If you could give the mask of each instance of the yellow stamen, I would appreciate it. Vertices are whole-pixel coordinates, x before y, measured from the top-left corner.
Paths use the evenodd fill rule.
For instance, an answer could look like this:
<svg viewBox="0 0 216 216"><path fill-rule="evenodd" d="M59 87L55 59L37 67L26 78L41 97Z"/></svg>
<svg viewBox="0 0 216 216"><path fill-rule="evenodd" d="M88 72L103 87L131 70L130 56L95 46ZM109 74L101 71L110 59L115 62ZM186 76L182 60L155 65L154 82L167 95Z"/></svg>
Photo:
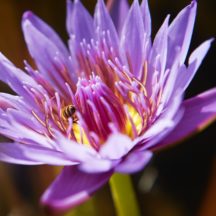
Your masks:
<svg viewBox="0 0 216 216"><path fill-rule="evenodd" d="M127 112L129 116L128 117L128 121L127 119L125 130L126 128L126 132L130 137L134 138L136 134L134 134L133 130L133 126L134 126L137 133L138 135L141 132L142 128L142 118L135 108L129 105L128 107L127 105Z"/></svg>
<svg viewBox="0 0 216 216"><path fill-rule="evenodd" d="M83 129L84 128L79 127L81 126L76 123L74 123L72 129L73 127L73 132L77 142L82 144L90 146L90 144L89 140L86 135L86 134Z"/></svg>

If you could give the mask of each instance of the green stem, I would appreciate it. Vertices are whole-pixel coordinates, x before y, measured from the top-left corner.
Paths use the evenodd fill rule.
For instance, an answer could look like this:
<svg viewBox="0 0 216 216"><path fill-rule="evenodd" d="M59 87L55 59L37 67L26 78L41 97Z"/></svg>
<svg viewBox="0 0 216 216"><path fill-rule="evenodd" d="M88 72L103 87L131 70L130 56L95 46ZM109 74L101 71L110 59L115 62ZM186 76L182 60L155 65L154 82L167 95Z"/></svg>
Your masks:
<svg viewBox="0 0 216 216"><path fill-rule="evenodd" d="M93 216L97 215L95 201L94 197L90 198L89 200L73 209L65 215L63 216L85 216L83 215Z"/></svg>
<svg viewBox="0 0 216 216"><path fill-rule="evenodd" d="M114 203L116 210L118 216L139 216L141 215L139 209L136 197L134 192L132 183L131 179L129 175L118 174L114 174L111 178L109 184L110 182L110 186Z"/></svg>

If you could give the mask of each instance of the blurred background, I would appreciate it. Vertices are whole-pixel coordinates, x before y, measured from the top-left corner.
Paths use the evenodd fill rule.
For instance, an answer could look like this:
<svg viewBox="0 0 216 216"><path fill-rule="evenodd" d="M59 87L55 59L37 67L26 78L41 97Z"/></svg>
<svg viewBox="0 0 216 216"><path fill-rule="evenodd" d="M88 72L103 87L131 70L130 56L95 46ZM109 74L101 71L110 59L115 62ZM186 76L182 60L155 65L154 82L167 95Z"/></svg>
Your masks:
<svg viewBox="0 0 216 216"><path fill-rule="evenodd" d="M142 213L143 216L216 216L216 210L216 124L213 124L203 132L193 137L181 144L162 151L157 153L151 162L145 170L133 176L133 180ZM65 26L65 0L0 0L0 51L19 67L23 68L23 59L30 59L23 38L21 28L21 18L24 11L31 10L52 26L61 36L66 43L67 37ZM38 203L40 195L54 178L56 174L55 168L46 166L19 166L0 163L0 216L44 216L49 215L40 208ZM216 2L212 0L206 0L204 1L198 0L198 14L191 46L191 51L205 40L216 35L216 26L215 22L216 18ZM216 85L215 71L216 65L216 46L214 42L212 47L197 74L186 93L187 98L195 95ZM114 216L115 212L112 201L108 185L106 185L103 189L99 190L93 198L88 202L74 210L74 214L82 216ZM153 34L155 34L166 15L170 13L172 19L184 7L191 2L188 0L178 0L178 1L166 0L160 1L156 0L149 0L153 23ZM95 0L82 1L92 13L96 2ZM11 92L5 84L0 83L0 91L7 92ZM5 138L0 138L2 142Z"/></svg>

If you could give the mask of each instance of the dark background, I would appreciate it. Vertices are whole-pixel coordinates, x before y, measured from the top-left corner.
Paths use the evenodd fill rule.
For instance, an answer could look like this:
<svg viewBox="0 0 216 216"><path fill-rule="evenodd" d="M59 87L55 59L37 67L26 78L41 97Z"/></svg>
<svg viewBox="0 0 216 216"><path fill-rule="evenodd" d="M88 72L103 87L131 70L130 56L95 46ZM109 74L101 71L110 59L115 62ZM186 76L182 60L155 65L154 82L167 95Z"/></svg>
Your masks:
<svg viewBox="0 0 216 216"><path fill-rule="evenodd" d="M147 169L133 176L134 184L136 188L142 213L146 216L212 216L216 215L216 150L215 146L216 142L216 128L214 124L201 133L181 144L172 148L167 149L156 154ZM66 43L67 37L65 26L65 0L0 0L0 51L3 53L19 67L23 68L23 59L29 59L21 30L21 18L24 11L31 10L52 26L61 36ZM16 216L45 215L42 210L38 207L38 199L42 192L54 177L57 171L52 168L46 166L36 167L25 167L21 166L7 165L0 163L0 216L11 215ZM198 12L190 52L205 40L216 35L216 3L212 0L200 0L198 3ZM216 66L216 46L214 42L212 47L194 79L186 92L186 98L193 96L212 87L216 86L215 70ZM180 0L176 1L168 0L149 0L151 10L153 27L153 34L155 34L167 14L170 13L173 19L181 9L191 2L187 0ZM106 216L114 215L114 211L108 186L106 187L98 192L92 202L99 203L97 211L88 208L88 203L84 205L88 210L87 214L78 208L76 211L82 215L102 215ZM83 2L93 14L93 9L96 1L89 0ZM0 90L5 92L11 91L2 83L0 83Z"/></svg>

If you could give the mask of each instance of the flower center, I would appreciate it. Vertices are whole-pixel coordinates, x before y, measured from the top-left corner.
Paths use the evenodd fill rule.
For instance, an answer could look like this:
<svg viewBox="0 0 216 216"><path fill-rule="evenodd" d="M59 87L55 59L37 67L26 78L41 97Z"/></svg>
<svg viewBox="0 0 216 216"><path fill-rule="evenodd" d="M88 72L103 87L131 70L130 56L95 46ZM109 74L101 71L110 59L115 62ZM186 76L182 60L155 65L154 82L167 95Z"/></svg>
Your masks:
<svg viewBox="0 0 216 216"><path fill-rule="evenodd" d="M54 91L41 102L44 116L33 112L32 113L37 120L47 128L47 135L54 136L53 130L59 130L69 138L75 140L79 143L93 146L95 149L99 149L101 144L105 142L111 133L120 132L128 135L133 139L145 132L151 123L155 120L157 107L160 101L157 99L161 92L159 87L155 95L150 95L146 87L148 73L147 62L143 63L141 76L136 77L133 73L130 72L130 67L124 64L124 61L119 57L118 50L116 50L109 44L113 44L108 40L110 31L103 31L103 40L95 41L92 39L89 43L84 38L80 45L80 49L77 50L76 55L77 61L79 66L76 72L79 78L75 87L66 82L66 87L61 95Z"/></svg>
<svg viewBox="0 0 216 216"><path fill-rule="evenodd" d="M59 130L69 138L74 140L79 143L92 146L96 149L100 148L101 144L105 142L110 134L114 132L118 132L129 135L133 139L143 133L152 119L154 110L152 102L147 98L145 87L138 80L133 77L126 71L121 71L122 77L115 82L115 89L111 88L97 75L92 74L89 78L85 77L78 80L75 94L70 90L70 86L66 85L69 91L70 98L63 99L56 91L55 96L46 98L43 105L44 109L42 118L34 112L31 112L34 116L43 126L47 128L47 135L53 137L55 136L53 131Z"/></svg>
<svg viewBox="0 0 216 216"><path fill-rule="evenodd" d="M117 131L120 132L124 132L126 121L126 114L122 105L119 99L101 80L98 76L92 75L89 79L83 78L78 80L77 86L77 90L75 96L77 104L77 108L81 114L83 121L90 132L94 134L100 142L104 142L106 140L110 133Z"/></svg>

